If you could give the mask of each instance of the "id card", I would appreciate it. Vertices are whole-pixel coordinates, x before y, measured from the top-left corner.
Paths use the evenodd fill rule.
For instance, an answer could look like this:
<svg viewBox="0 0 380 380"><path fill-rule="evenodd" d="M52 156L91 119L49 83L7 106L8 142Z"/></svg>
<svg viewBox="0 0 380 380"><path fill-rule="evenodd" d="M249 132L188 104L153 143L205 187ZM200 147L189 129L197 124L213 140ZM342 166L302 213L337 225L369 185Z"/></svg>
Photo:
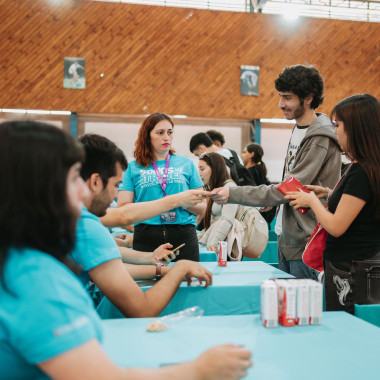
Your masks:
<svg viewBox="0 0 380 380"><path fill-rule="evenodd" d="M167 224L170 223L175 223L176 221L176 214L175 210L170 210L170 211L160 214L160 217L161 223Z"/></svg>

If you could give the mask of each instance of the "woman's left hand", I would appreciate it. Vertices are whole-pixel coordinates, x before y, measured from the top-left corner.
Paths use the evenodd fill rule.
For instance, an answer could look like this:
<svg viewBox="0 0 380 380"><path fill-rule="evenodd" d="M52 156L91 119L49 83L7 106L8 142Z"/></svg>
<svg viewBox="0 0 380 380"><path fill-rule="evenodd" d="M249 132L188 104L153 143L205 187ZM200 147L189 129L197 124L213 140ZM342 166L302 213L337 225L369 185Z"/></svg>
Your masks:
<svg viewBox="0 0 380 380"><path fill-rule="evenodd" d="M312 205L319 201L317 197L314 192L307 193L305 192L287 192L284 198L290 200L289 204L292 206L296 209L297 209L301 207L312 207Z"/></svg>

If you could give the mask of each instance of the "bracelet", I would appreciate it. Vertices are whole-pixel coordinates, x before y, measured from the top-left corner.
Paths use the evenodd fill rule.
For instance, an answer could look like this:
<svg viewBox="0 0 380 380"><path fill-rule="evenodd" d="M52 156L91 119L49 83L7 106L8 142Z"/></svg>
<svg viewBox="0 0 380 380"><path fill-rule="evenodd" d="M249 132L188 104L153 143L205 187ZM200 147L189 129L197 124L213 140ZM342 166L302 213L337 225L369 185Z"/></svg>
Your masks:
<svg viewBox="0 0 380 380"><path fill-rule="evenodd" d="M157 263L156 266L156 273L155 278L156 280L160 280L162 277L162 268L164 265L164 263Z"/></svg>

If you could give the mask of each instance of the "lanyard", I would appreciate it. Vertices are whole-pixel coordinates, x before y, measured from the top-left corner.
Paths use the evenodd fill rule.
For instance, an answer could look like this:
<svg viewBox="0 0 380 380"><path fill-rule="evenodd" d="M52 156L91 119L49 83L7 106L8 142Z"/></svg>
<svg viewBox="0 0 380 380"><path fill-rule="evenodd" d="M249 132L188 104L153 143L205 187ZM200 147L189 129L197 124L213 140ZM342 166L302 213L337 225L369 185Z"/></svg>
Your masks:
<svg viewBox="0 0 380 380"><path fill-rule="evenodd" d="M164 173L162 177L155 162L153 160L152 165L153 167L157 176L159 183L164 193L164 196L166 196L167 179L169 166L170 160L170 153L168 153L166 159L164 171Z"/></svg>

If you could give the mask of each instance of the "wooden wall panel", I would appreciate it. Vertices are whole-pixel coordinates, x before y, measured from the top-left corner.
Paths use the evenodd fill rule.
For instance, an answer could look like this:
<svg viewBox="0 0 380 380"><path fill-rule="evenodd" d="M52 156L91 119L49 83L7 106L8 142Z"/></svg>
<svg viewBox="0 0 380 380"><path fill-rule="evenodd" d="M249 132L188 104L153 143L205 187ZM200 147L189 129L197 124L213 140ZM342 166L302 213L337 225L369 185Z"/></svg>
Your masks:
<svg viewBox="0 0 380 380"><path fill-rule="evenodd" d="M157 111L198 117L250 119L264 117L283 117L277 106L277 94L272 83L285 65L308 62L315 64L325 77L326 91L325 103L319 110L328 113L337 101L349 95L360 92L369 92L380 98L380 47L379 42L380 24L321 19L301 18L294 24L289 24L281 16L124 4L81 1L23 0L0 0L0 65L1 71L0 94L0 108L56 109L80 112L119 114L144 114ZM66 55L86 58L86 90L63 89L63 59ZM260 97L240 96L240 65L260 65Z"/></svg>

